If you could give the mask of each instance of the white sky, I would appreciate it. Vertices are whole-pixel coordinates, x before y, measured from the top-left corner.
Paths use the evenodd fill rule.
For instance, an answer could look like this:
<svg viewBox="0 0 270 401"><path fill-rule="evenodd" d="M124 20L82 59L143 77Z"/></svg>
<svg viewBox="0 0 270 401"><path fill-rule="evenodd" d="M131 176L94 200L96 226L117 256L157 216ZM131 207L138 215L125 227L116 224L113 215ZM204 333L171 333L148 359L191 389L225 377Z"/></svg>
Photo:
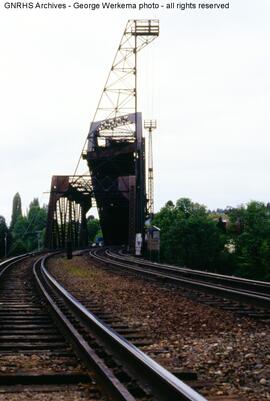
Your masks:
<svg viewBox="0 0 270 401"><path fill-rule="evenodd" d="M192 11L162 10L154 12L117 11L61 10L6 10L0 6L0 179L0 212L9 222L13 195L19 191L25 209L34 197L39 197L41 203L48 201L48 195L42 193L49 190L51 175L56 174L72 174L79 156L104 83L127 20L135 18L160 18L161 36L141 54L139 97L144 118L157 118L158 128L154 135L155 210L159 209L167 200L188 197L211 208L234 206L252 199L270 201L269 175L270 119L269 109L270 87L270 22L270 0L230 0L230 11Z"/></svg>

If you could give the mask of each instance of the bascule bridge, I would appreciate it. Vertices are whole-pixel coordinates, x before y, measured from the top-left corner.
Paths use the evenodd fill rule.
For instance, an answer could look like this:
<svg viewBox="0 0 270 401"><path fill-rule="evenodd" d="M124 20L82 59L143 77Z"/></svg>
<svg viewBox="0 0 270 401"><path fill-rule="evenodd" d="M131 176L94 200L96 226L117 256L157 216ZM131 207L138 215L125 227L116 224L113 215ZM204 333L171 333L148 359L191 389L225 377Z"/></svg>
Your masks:
<svg viewBox="0 0 270 401"><path fill-rule="evenodd" d="M130 249L134 249L136 234L144 236L144 230L145 220L150 211L153 200L147 193L146 175L145 139L143 135L142 113L138 109L138 53L159 36L159 20L129 20L123 34L109 73L90 127L86 143L81 156L87 163L89 170L89 174L81 176L77 174L77 168L74 176L54 176L52 180L46 237L47 246L51 248L64 247L67 241L71 241L74 247L85 246L87 242L86 214L94 203L97 207L105 245L129 245Z"/></svg>

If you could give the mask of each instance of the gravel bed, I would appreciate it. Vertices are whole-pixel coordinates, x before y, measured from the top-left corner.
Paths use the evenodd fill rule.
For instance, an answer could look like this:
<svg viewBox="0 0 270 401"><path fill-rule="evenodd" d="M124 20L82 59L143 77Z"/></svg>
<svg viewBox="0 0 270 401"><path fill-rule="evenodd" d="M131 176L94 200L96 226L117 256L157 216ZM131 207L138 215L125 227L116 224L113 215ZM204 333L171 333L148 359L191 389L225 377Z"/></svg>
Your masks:
<svg viewBox="0 0 270 401"><path fill-rule="evenodd" d="M178 368L197 372L201 380L209 382L210 386L200 392L207 396L237 395L242 396L243 401L265 401L270 400L270 336L267 324L246 318L241 318L223 310L194 302L181 296L181 289L159 283L152 282L132 276L124 276L116 272L111 272L104 269L96 262L86 255L74 257L71 261L61 257L56 257L48 261L49 270L68 289L76 295L88 299L95 300L104 311L120 315L131 326L139 324L143 326L145 332L150 335L154 344L144 350L158 362L169 369Z"/></svg>
<svg viewBox="0 0 270 401"><path fill-rule="evenodd" d="M14 392L2 394L0 393L0 401L27 401L31 400L36 401L66 401L97 401L97 399L91 397L88 392L82 389L82 391L78 390L69 390L67 385L66 390L60 391L62 392L57 391L47 392L46 391L42 392L43 391L36 392L31 390L30 388L20 392Z"/></svg>
<svg viewBox="0 0 270 401"><path fill-rule="evenodd" d="M43 354L36 354L26 355L22 353L15 353L11 355L0 355L0 374L19 373L36 373L37 371L43 374L59 373L72 372L80 372L83 370L85 370L75 358L71 359L72 358L59 357Z"/></svg>

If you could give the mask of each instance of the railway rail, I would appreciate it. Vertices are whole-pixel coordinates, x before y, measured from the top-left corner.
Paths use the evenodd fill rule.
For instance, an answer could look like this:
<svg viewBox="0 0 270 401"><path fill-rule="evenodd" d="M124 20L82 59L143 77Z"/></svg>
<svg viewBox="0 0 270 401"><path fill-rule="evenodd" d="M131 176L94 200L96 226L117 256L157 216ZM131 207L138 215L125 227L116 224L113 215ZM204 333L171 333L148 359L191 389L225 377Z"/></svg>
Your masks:
<svg viewBox="0 0 270 401"><path fill-rule="evenodd" d="M229 311L223 311L201 303L197 295L193 303L185 297L186 289L166 282L164 283L149 279L139 274L96 262L85 254L68 261L61 255L48 261L48 269L75 297L92 310L93 306L96 314L103 319L104 314L109 319L108 323L118 330L115 326L117 318L122 319L122 324L129 327L131 332L135 328L143 340L148 338L149 344L137 346L175 375L209 399L215 396L223 400L256 400L261 401L267 398L269 389L269 380L266 385L261 385L260 380L264 381L268 378L269 355L269 342L268 327L266 323L240 317ZM135 340L129 337L130 342Z"/></svg>
<svg viewBox="0 0 270 401"><path fill-rule="evenodd" d="M82 382L86 384L89 392L88 399L99 399L104 396L102 392L110 398L129 401L140 400L206 401L203 397L155 362L98 318L69 293L50 275L45 266L48 255L36 257L33 264L33 258L24 255L22 259L10 260L0 265L0 317L1 321L0 336L1 341L0 348L1 358L0 387L9 392L11 383L16 392L16 386L21 385L46 385L47 389L52 385L74 386L76 391ZM27 358L37 360L36 369L27 372L16 364L16 360ZM101 387L96 387L96 379Z"/></svg>
<svg viewBox="0 0 270 401"><path fill-rule="evenodd" d="M5 260L0 263L0 278L6 269L7 269L15 263L25 259L30 256L28 255L30 254L24 254L22 255L16 256Z"/></svg>
<svg viewBox="0 0 270 401"><path fill-rule="evenodd" d="M185 287L189 289L199 291L207 295L204 301L218 305L219 303L228 309L237 310L241 313L258 318L270 319L270 283L251 280L195 270L168 265L156 263L124 254L122 250L110 249L101 249L95 249L90 251L90 256L101 262L119 269L124 269L144 276ZM235 301L238 303L232 306L226 302L212 299L211 296L216 296L225 300ZM248 308L239 307L239 303L246 305L250 305L256 308L256 311L247 307Z"/></svg>
<svg viewBox="0 0 270 401"><path fill-rule="evenodd" d="M0 394L6 394L11 400L13 393L16 399L16 393L22 393L26 392L59 394L59 391L70 394L84 393L86 395L81 399L100 399L100 392L86 369L82 369L78 359L46 308L44 302L37 291L32 270L33 258L27 254L23 256L11 259L5 262L4 268L1 264L0 281L0 357L1 361L0 376ZM82 391L81 383L87 383L87 390ZM40 263L40 259L34 264Z"/></svg>

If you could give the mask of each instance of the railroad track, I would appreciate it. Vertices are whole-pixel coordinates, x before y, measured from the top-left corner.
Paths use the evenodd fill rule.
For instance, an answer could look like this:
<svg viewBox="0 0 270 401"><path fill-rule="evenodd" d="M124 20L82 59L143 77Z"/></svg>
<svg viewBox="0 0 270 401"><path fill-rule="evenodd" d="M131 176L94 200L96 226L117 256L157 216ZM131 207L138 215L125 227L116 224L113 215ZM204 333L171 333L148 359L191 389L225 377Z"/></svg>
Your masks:
<svg viewBox="0 0 270 401"><path fill-rule="evenodd" d="M130 401L173 400L206 401L203 397L154 361L99 319L63 288L46 270L45 263L48 256L41 256L37 258L24 256L21 260L12 260L0 266L0 340L1 367L0 372L0 393L20 392L24 390L30 391L80 393L81 399L94 400L104 398Z"/></svg>
<svg viewBox="0 0 270 401"><path fill-rule="evenodd" d="M0 361L0 395L5 393L9 397L16 397L16 393L32 392L37 393L50 393L56 396L60 392L69 396L82 395L83 399L100 399L100 392L86 369L82 368L79 360L52 318L38 292L36 287L32 270L33 258L26 255L21 258L15 258L6 262L0 273ZM83 383L88 386L84 390L82 387Z"/></svg>
<svg viewBox="0 0 270 401"><path fill-rule="evenodd" d="M23 254L25 255L21 255L14 257L10 258L1 262L0 265L0 277L4 272L6 270L16 262L18 262L27 258L28 256L29 258L29 254Z"/></svg>
<svg viewBox="0 0 270 401"><path fill-rule="evenodd" d="M156 263L124 254L122 250L108 249L95 249L90 251L90 256L101 262L119 269L128 271L154 279L180 286L185 289L183 295L213 306L217 306L240 315L270 321L270 283L222 275L168 265Z"/></svg>

